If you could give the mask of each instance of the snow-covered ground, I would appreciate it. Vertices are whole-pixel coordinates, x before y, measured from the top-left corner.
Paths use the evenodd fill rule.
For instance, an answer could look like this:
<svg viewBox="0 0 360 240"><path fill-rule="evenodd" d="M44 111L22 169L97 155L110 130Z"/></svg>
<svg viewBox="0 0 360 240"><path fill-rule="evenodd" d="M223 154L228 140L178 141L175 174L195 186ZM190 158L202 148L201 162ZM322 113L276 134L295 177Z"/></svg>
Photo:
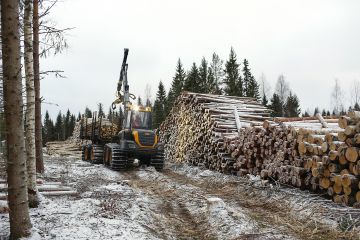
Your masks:
<svg viewBox="0 0 360 240"><path fill-rule="evenodd" d="M320 239L337 239L341 237L359 237L348 233L344 234L337 230L338 217L330 218L327 209L334 207L325 200L296 190L265 186L256 177L249 180L233 176L229 176L192 166L168 163L163 171L159 172L150 167L130 170L123 172L115 172L101 165L92 165L73 156L46 156L46 172L43 178L47 181L58 181L77 190L78 196L43 197L39 208L30 210L34 235L29 239ZM5 238L9 233L8 214L0 214L0 239Z"/></svg>

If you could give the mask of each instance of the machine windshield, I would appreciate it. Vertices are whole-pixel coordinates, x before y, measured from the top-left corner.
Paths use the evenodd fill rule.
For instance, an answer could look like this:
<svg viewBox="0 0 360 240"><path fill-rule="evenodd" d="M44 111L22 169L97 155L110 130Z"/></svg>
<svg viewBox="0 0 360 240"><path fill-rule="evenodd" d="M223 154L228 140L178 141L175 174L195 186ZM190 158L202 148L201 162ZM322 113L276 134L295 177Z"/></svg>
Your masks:
<svg viewBox="0 0 360 240"><path fill-rule="evenodd" d="M131 111L131 124L132 128L143 129L151 129L152 125L152 119L151 112L133 111Z"/></svg>

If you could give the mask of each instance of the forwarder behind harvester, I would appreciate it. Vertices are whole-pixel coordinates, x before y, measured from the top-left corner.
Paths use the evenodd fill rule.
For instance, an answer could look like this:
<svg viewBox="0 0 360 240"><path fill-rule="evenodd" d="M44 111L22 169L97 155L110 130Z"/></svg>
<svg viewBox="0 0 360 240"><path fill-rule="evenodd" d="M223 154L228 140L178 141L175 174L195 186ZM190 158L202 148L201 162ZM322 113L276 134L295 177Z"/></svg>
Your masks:
<svg viewBox="0 0 360 240"><path fill-rule="evenodd" d="M81 120L81 128L80 139L92 140L92 144L82 145L82 159L94 163L103 163L115 170L123 170L131 166L136 166L140 164L144 164L153 166L158 170L162 169L164 165L164 149L155 130L152 129L152 115L151 108L135 105L130 102L130 99L135 100L135 96L129 92L129 87L127 77L127 72L128 66L127 61L128 49L124 49L124 56L117 89L117 98L112 104L112 109L115 110L117 104L122 104L118 107L123 107L124 115L122 129L117 129L118 126L107 120L100 117L98 120L95 113L90 123L87 118Z"/></svg>

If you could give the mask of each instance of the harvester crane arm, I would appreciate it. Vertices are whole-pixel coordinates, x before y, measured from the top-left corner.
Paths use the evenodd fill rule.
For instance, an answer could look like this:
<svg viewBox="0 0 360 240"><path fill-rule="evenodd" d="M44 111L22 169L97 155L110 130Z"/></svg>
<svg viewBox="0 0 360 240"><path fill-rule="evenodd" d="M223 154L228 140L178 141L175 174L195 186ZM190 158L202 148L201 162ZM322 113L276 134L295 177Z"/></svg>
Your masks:
<svg viewBox="0 0 360 240"><path fill-rule="evenodd" d="M129 93L129 87L127 77L127 68L128 70L127 58L129 50L130 49L126 48L124 50L124 55L122 65L120 72L120 75L119 80L117 86L117 93L116 91L117 98L112 104L112 108L114 111L116 107L116 103L117 104L123 103L125 109L130 102L130 98L134 100L135 96L133 94ZM121 92L122 90L123 94L122 96Z"/></svg>

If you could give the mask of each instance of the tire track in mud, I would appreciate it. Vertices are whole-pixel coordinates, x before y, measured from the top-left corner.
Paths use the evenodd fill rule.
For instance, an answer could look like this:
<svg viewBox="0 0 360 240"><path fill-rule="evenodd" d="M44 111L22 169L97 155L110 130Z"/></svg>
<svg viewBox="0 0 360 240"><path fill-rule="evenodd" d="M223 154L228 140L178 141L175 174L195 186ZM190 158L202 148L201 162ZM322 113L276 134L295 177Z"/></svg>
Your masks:
<svg viewBox="0 0 360 240"><path fill-rule="evenodd" d="M182 191L182 189L176 188L180 185L172 183L171 179L164 178L164 175L155 171L140 171L140 177L139 172L135 171L125 172L123 175L124 178L129 179L129 186L139 190L155 199L159 200L160 204L158 205L158 209L153 209L163 215L166 219L167 231L170 231L170 235L166 234L161 236L165 239L217 239L213 233L209 232L210 226L207 225L205 221L199 221L199 219L195 218L188 208L189 200L193 200L197 204L202 204L203 199L197 199L200 197L193 198L189 198L189 194ZM170 183L174 185L171 187L167 187L165 186ZM147 180L150 176L151 181Z"/></svg>

